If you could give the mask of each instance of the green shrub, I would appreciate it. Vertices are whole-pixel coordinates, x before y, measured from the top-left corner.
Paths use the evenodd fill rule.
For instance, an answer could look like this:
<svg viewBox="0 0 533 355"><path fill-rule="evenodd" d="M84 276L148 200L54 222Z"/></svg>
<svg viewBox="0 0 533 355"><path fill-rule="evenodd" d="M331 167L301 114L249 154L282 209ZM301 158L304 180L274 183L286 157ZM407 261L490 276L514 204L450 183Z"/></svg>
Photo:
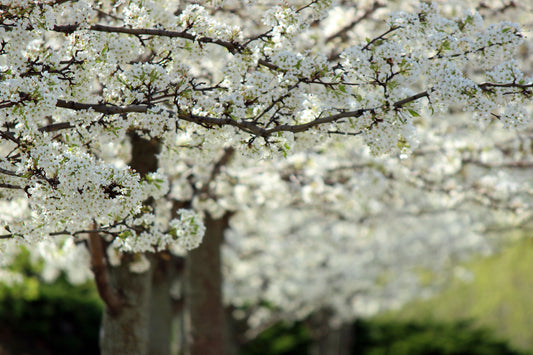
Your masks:
<svg viewBox="0 0 533 355"><path fill-rule="evenodd" d="M265 330L253 340L245 345L240 351L240 355L297 355L309 353L310 337L310 331L303 325L298 323L290 325L286 323L280 322Z"/></svg>
<svg viewBox="0 0 533 355"><path fill-rule="evenodd" d="M487 329L474 328L470 322L464 321L453 323L406 322L359 321L354 324L354 345L353 354L377 355L518 355L522 353L511 348L507 342L495 338L492 332Z"/></svg>
<svg viewBox="0 0 533 355"><path fill-rule="evenodd" d="M361 320L354 323L353 328L353 347L350 354L357 355L521 355L525 354L514 349L506 342L496 339L493 333L487 329L474 328L470 322L464 321L453 323L415 322L390 322L374 320ZM242 348L240 355L308 355L312 346L311 331L302 323L297 323L293 325L279 323L265 331Z"/></svg>
<svg viewBox="0 0 533 355"><path fill-rule="evenodd" d="M72 285L63 277L50 284L39 281L38 274L39 266L31 265L27 253L22 252L11 269L24 273L24 282L11 287L0 285L0 354L33 355L72 354L86 355L94 355L99 353L98 338L102 310L102 306L93 284L89 283L82 285Z"/></svg>

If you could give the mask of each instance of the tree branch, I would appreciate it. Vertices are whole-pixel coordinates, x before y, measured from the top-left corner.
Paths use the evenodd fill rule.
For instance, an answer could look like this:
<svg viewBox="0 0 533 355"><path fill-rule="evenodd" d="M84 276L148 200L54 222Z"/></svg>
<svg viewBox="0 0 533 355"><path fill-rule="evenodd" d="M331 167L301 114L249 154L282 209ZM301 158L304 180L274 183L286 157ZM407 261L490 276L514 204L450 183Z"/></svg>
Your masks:
<svg viewBox="0 0 533 355"><path fill-rule="evenodd" d="M202 43L212 43L226 48L230 53L234 54L241 51L243 49L242 45L235 42L231 42L204 36L200 36L194 35L186 31L175 31L162 29L142 28L133 28L96 24L89 26L88 30L99 32L115 33L119 33L135 35L145 35L166 37L175 38L181 38ZM54 25L53 31L69 34L77 30L81 26L78 24L74 24L70 25Z"/></svg>
<svg viewBox="0 0 533 355"><path fill-rule="evenodd" d="M322 124L334 122L344 118L354 117L355 118L359 117L366 112L375 110L377 108L368 108L351 111L347 111L325 117L319 117L312 121L302 124L297 124L293 125L287 124L281 125L268 129L264 128L253 122L242 119L238 121L230 118L220 118L195 115L182 112L178 112L178 118L189 122L201 125L215 125L219 126L230 125L257 136L267 137L277 132L301 132ZM142 113L148 112L150 106L137 104L133 105L117 106L106 104L88 104L69 101L57 100L57 107L65 108L75 110L86 110L91 109L98 113L109 114L119 114L135 112ZM394 108L399 108L408 103L429 96L428 91L424 91L406 98L394 103ZM48 126L42 128L43 130L56 130L60 128L69 128L69 124L65 123L60 125L55 129ZM173 115L177 114L173 111L169 111Z"/></svg>
<svg viewBox="0 0 533 355"><path fill-rule="evenodd" d="M479 87L483 90L488 90L488 88L498 87L511 88L517 88L525 90L523 89L533 88L533 83L527 84L521 84L513 82L507 83L496 83L487 82L479 84L478 83L478 88Z"/></svg>
<svg viewBox="0 0 533 355"><path fill-rule="evenodd" d="M201 194L207 194L209 191L209 186L212 181L214 181L221 171L223 166L227 165L233 154L235 150L232 146L225 148L223 153L219 159L214 165L208 180L203 185L199 192Z"/></svg>
<svg viewBox="0 0 533 355"><path fill-rule="evenodd" d="M329 42L333 40L338 37L344 40L347 32L354 28L357 24L371 16L376 10L385 6L385 4L378 2L380 1L375 1L370 8L366 10L363 14L347 25L335 33L326 38L326 42Z"/></svg>
<svg viewBox="0 0 533 355"><path fill-rule="evenodd" d="M12 171L6 169L0 168L0 173L11 176L18 177L22 177L22 175Z"/></svg>
<svg viewBox="0 0 533 355"><path fill-rule="evenodd" d="M491 169L511 168L520 169L526 169L533 168L533 161L524 160L516 161L510 161L498 163L489 163L471 159L463 159L462 162L464 164L471 164L479 166L484 168Z"/></svg>
<svg viewBox="0 0 533 355"><path fill-rule="evenodd" d="M91 268L94 274L96 286L99 294L101 298L105 303L108 310L111 315L116 315L120 313L124 305L124 302L110 283L107 267L107 259L104 248L103 241L99 234L95 232L90 232L88 238L91 261Z"/></svg>
<svg viewBox="0 0 533 355"><path fill-rule="evenodd" d="M39 131L42 132L54 132L65 129L73 128L74 126L68 122L58 122L60 123L56 123L52 124L39 128ZM55 105L59 107L61 106Z"/></svg>
<svg viewBox="0 0 533 355"><path fill-rule="evenodd" d="M24 189L23 187L16 185L9 184L5 183L0 183L0 188L15 189Z"/></svg>
<svg viewBox="0 0 533 355"><path fill-rule="evenodd" d="M70 101L61 100L57 100L56 106L62 108L72 109L77 111L82 110L87 110L91 109L97 112L106 114L110 114L137 113L146 113L150 107L147 105L134 105L136 104L121 106L117 106L109 104L92 104L82 103Z"/></svg>
<svg viewBox="0 0 533 355"><path fill-rule="evenodd" d="M268 129L257 124L257 122L244 119L237 120L229 118L222 118L207 116L202 116L183 112L167 111L172 115L177 115L177 118L204 126L219 126L230 125L248 133L266 138L277 132L291 132L295 133L305 131L322 124L332 123L344 118L356 118L361 116L366 112L371 112L381 108L385 108L384 104L382 107L364 108L352 111L346 111L324 117L319 117L309 122L301 124L284 124ZM146 113L152 106L145 104L134 104L121 106L117 106L109 104L88 104L62 100L58 100L55 106L75 110L87 110L91 109L98 113L109 114L120 114L136 112L139 113ZM483 90L488 90L492 87L499 87L518 88L523 90L533 88L533 83L528 84L508 83L495 83L486 82L477 85ZM391 105L396 109L400 108L409 103L422 98L428 98L431 88L398 101ZM41 130L46 131L53 131L72 127L67 123L58 123L58 124L42 127ZM341 133L334 131L330 133Z"/></svg>

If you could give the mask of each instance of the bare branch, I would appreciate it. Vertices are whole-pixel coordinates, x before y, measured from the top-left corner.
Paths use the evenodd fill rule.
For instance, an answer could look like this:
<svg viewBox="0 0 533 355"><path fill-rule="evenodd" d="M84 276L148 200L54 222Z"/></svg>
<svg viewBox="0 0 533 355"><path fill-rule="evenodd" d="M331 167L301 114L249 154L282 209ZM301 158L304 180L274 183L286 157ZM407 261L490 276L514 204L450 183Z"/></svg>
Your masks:
<svg viewBox="0 0 533 355"><path fill-rule="evenodd" d="M277 132L291 132L295 133L305 131L323 124L336 122L344 118L356 118L361 116L366 112L373 112L379 109L387 108L384 106L371 108L363 108L352 111L345 111L335 114L323 117L319 117L309 122L301 124L285 124L276 126L268 129L259 125L256 121L252 121L245 119L236 120L231 118L222 118L196 115L180 111L176 113L170 110L166 111L172 115L177 115L177 118L204 126L222 126L226 125L233 126L245 132L258 136L267 137ZM65 108L75 110L87 110L91 109L98 113L109 114L120 114L136 112L139 113L146 113L152 106L145 104L137 104L118 106L103 103L101 104L91 104L74 102L70 101L58 100L57 107ZM506 83L502 84L492 83L482 83L478 85L482 90L488 90L492 87L502 87L517 88L525 90L533 87L533 83L528 84ZM407 104L429 96L431 88L395 102L392 106L397 109L402 107ZM67 123L58 123L56 127L48 126L41 128L45 131L52 130L57 130L61 128L71 128ZM341 133L334 131L330 133Z"/></svg>
<svg viewBox="0 0 533 355"><path fill-rule="evenodd" d="M490 169L509 168L522 169L526 169L533 168L533 161L524 160L520 161L512 161L497 163L488 163L477 160L469 159L463 159L462 162L464 164L471 164L479 166L485 168Z"/></svg>
<svg viewBox="0 0 533 355"><path fill-rule="evenodd" d="M343 39L346 37L346 33L355 27L355 26L371 16L376 10L385 6L385 4L378 2L380 1L375 1L370 8L367 9L364 13L349 24L344 27L337 32L333 34L326 38L326 42L330 42L334 39L339 37Z"/></svg>
<svg viewBox="0 0 533 355"><path fill-rule="evenodd" d="M488 90L489 88L500 87L511 88L515 88L524 89L533 88L533 83L527 84L521 84L513 82L509 83L496 83L487 82L479 84L478 83L478 88L479 87L483 90Z"/></svg>
<svg viewBox="0 0 533 355"><path fill-rule="evenodd" d="M88 239L91 261L91 268L94 274L96 284L99 295L105 303L110 314L115 315L119 314L124 306L124 302L110 283L107 267L107 260L102 239L98 233L94 232L89 233Z"/></svg>
<svg viewBox="0 0 533 355"><path fill-rule="evenodd" d="M56 123L52 124L39 128L39 131L42 132L54 132L65 129L73 128L74 126L72 125L68 122L58 122L60 123Z"/></svg>
<svg viewBox="0 0 533 355"><path fill-rule="evenodd" d="M428 97L429 97L429 90L427 90L422 92L421 92L401 100L394 103L394 107L397 108L399 108L406 104L417 100L421 98Z"/></svg>
<svg viewBox="0 0 533 355"><path fill-rule="evenodd" d="M223 167L228 164L235 150L232 146L225 148L223 153L219 159L214 165L208 180L204 184L199 192L202 194L207 194L209 190L209 186L211 182L215 180L220 173Z"/></svg>
<svg viewBox="0 0 533 355"><path fill-rule="evenodd" d="M135 105L117 106L109 104L90 104L74 102L72 101L58 100L56 104L57 107L70 109L78 111L81 110L87 110L91 109L97 112L107 114L116 114L131 113L135 112L140 113L146 113L150 107L147 105Z"/></svg>
<svg viewBox="0 0 533 355"><path fill-rule="evenodd" d="M385 32L369 41L363 48L362 46L362 50L367 50L376 42L384 38L385 38L386 35L395 31L400 28L402 27L400 26L394 26L392 27L391 27L386 31Z"/></svg>
<svg viewBox="0 0 533 355"><path fill-rule="evenodd" d="M174 38L181 38L202 43L212 43L226 48L230 53L234 54L241 51L243 48L240 44L208 37L194 35L186 31L174 31L161 29L145 28L133 28L96 24L89 26L88 30L100 32L129 34L134 35L143 35L158 36ZM78 29L80 25L78 24L74 24L70 25L57 25L52 29L57 32L66 33L72 33Z"/></svg>
<svg viewBox="0 0 533 355"><path fill-rule="evenodd" d="M22 175L12 171L6 169L0 168L0 173L7 175L13 176L16 177L22 177Z"/></svg>
<svg viewBox="0 0 533 355"><path fill-rule="evenodd" d="M18 145L20 143L15 137L14 138L10 132L2 131L0 131L0 137L5 138L3 139L9 140L17 144Z"/></svg>
<svg viewBox="0 0 533 355"><path fill-rule="evenodd" d="M0 183L0 188L15 189L24 189L23 187L16 185L9 184L5 183Z"/></svg>
<svg viewBox="0 0 533 355"><path fill-rule="evenodd" d="M312 121L302 124L297 124L293 125L287 124L281 125L268 129L262 127L255 122L243 119L239 120L235 120L230 118L220 118L208 116L202 116L181 112L178 113L178 118L190 122L205 126L215 125L217 126L230 125L257 136L267 137L277 132L302 132L322 124L334 122L344 118L356 118L361 116L366 112L375 110L378 108L369 108L352 111L347 111L324 117L319 117ZM133 105L117 106L106 104L93 104L79 103L70 101L58 100L57 106L74 110L86 110L91 109L97 112L105 114L119 114L135 112L144 113L148 112L150 106L137 104ZM429 96L428 91L424 91L401 100L394 104L394 108L399 108L406 104L417 100L421 98ZM167 111L173 115L177 115L172 111Z"/></svg>

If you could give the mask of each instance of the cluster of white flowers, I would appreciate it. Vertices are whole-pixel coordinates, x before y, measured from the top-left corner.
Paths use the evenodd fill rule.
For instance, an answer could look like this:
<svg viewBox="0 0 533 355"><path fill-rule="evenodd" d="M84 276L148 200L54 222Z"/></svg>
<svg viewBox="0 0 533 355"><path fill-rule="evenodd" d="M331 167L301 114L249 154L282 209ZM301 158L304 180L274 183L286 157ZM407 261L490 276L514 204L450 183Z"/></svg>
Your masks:
<svg viewBox="0 0 533 355"><path fill-rule="evenodd" d="M23 276L18 272L13 271L9 269L9 265L17 258L21 251L18 245L11 243L3 243L0 247L0 282L8 287L23 282Z"/></svg>
<svg viewBox="0 0 533 355"><path fill-rule="evenodd" d="M32 252L34 261L43 260L43 269L41 273L44 280L48 282L54 281L63 272L66 276L68 281L74 284L79 284L85 282L93 276L89 268L89 254L87 248L81 244L75 244L73 239L69 238L64 238L57 240L50 239L39 243L34 247L29 249ZM72 265L77 265L77 267L72 267Z"/></svg>
<svg viewBox="0 0 533 355"><path fill-rule="evenodd" d="M52 143L47 146L37 146L30 150L31 159L27 161L27 174L30 175L29 181L30 185L27 191L32 208L41 216L43 224L53 228L58 228L73 231L91 223L94 219L102 224L110 224L129 215L138 213L142 202L145 197L137 176L132 172L126 169L119 169L99 162L86 153L74 147L66 150L62 144Z"/></svg>
<svg viewBox="0 0 533 355"><path fill-rule="evenodd" d="M178 23L184 28L191 29L194 34L201 36L216 37L217 39L230 41L235 40L240 40L241 29L237 26L229 26L219 21L215 18L209 15L207 11L204 7L194 4L196 5L188 5L181 13L178 17Z"/></svg>
<svg viewBox="0 0 533 355"><path fill-rule="evenodd" d="M51 30L55 25L70 24L77 24L86 27L90 19L92 19L96 14L91 1L83 1L70 2L64 2L58 5L53 6L49 5L44 5L43 12L38 19L44 18L46 20L43 24L46 29Z"/></svg>
<svg viewBox="0 0 533 355"><path fill-rule="evenodd" d="M122 252L134 253L153 252L169 249L175 253L180 255L189 250L196 248L201 244L205 231L205 227L200 216L195 212L191 210L180 209L177 213L181 218L175 218L169 221L159 221L154 214L146 213L132 220L127 222L132 228L122 232L113 240L112 247Z"/></svg>
<svg viewBox="0 0 533 355"><path fill-rule="evenodd" d="M525 40L518 25L506 21L487 25L482 16L470 10L459 12L454 4L446 4L455 17L440 13L438 4L423 3L384 19L381 10L371 11L372 2L359 1L360 8L335 7L333 1L214 1L178 7L174 1L159 0L46 2L0 0L3 8L0 32L0 195L6 201L1 210L18 207L23 211L1 213L0 219L9 238L22 242L47 240L51 234L64 233L80 237L89 230L97 229L116 251L108 253L113 264L120 253L137 253L136 272L145 271L149 262L141 253L170 249L179 254L199 246L206 231L200 217L204 212L217 219L229 211L237 211L228 240L228 296L236 305L266 299L298 318L309 314L321 301L347 315L367 313L405 301L421 290L413 265L442 270L453 257L487 249L486 241L479 239L478 215L464 217L459 207L482 204L480 217L496 203L510 201L519 221L532 204L530 187L511 160L530 160L531 149L525 142L510 148L489 146L489 134L473 129L468 120L443 116L452 111L469 111L488 130L495 119L506 127L530 130L532 78L521 72L517 51ZM159 171L142 176L129 168L132 133L160 144ZM52 277L71 260L42 243L42 257L52 260L46 272ZM336 18L349 13L341 29L329 18L327 35L320 28L324 17ZM334 297L327 301L324 290L312 285L331 283ZM456 209L441 218L420 217L432 211ZM77 246L64 242L63 252L80 253ZM173 216L173 203L192 207ZM500 175L486 172L499 164L508 172ZM424 119L435 112L443 113L438 121ZM447 232L425 233L430 226ZM508 132L511 142L525 141ZM388 155L389 159L377 160L373 155ZM421 228L410 227L418 217ZM322 281L313 282L314 270ZM358 25L365 18L370 25ZM471 137L473 146L463 142Z"/></svg>
<svg viewBox="0 0 533 355"><path fill-rule="evenodd" d="M490 248L484 239L475 233L464 234L464 225L470 223L468 217L460 218L457 214L442 215L424 218L423 223L413 223L413 219L400 215L390 224L392 216L387 215L387 223L378 220L369 227L339 221L334 217L312 215L312 224L307 213L300 209L265 215L261 210L262 218L256 219L255 226L247 221L253 216L247 213L237 216L234 222L235 228L227 234L228 245L224 250L227 281L224 291L229 302L235 305L253 305L249 320L250 326L255 327L279 315L292 320L305 318L318 307L327 307L335 312L335 317L345 320L358 316L372 315L381 310L398 307L415 296L431 291L431 287L424 288L421 275L417 274L418 270L441 270L449 265L451 260L461 258L471 252L488 252ZM441 226L442 235L436 233L426 234L430 224ZM269 304L269 309L258 306L265 302ZM261 224L267 215L269 223ZM451 221L456 228L446 227ZM323 236L327 230L328 234L327 242ZM401 234L397 233L398 228L402 230Z"/></svg>
<svg viewBox="0 0 533 355"><path fill-rule="evenodd" d="M200 218L194 211L181 209L178 212L180 219L174 219L169 222L170 230L169 234L174 238L177 244L185 250L189 250L197 248L202 242L205 232L205 227Z"/></svg>

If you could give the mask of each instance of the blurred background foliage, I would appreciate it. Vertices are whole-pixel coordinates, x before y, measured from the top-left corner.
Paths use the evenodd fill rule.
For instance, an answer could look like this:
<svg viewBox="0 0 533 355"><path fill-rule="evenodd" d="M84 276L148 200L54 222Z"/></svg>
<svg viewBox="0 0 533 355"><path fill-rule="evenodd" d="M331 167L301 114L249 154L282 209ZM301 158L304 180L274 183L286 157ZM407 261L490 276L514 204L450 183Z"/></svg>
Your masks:
<svg viewBox="0 0 533 355"><path fill-rule="evenodd" d="M533 351L533 280L532 276L533 264L533 239L527 238L506 247L500 252L487 258L481 258L464 265L466 270L472 273L471 280L453 279L448 287L440 294L428 300L419 300L407 305L400 311L383 315L378 318L385 321L390 320L410 321L420 319L426 319L430 321L449 322L466 319L471 320L473 326L491 328L497 336L507 340L519 349Z"/></svg>
<svg viewBox="0 0 533 355"><path fill-rule="evenodd" d="M354 323L350 330L352 335L351 354L376 355L462 355L533 354L533 309L531 299L533 292L533 281L530 274L533 269L533 239L526 239L510 245L491 257L475 260L463 266L472 274L472 278L455 278L442 293L430 299L415 301L398 311L386 313L372 319L360 320ZM23 283L10 287L0 284L0 355L98 354L98 335L102 306L93 284L70 285L63 276L50 285L39 281L39 265L31 264L27 253L22 253L12 267L26 275ZM241 348L239 355L316 355L312 332L305 323L290 324L278 323L263 332Z"/></svg>
<svg viewBox="0 0 533 355"><path fill-rule="evenodd" d="M102 304L92 283L73 285L66 281L65 277L61 276L53 283L41 282L39 276L40 266L30 262L28 253L23 251L12 266L13 270L24 272L24 281L11 287L0 284L0 355L39 355L68 354L91 355L98 354L98 341L99 325L101 320Z"/></svg>

